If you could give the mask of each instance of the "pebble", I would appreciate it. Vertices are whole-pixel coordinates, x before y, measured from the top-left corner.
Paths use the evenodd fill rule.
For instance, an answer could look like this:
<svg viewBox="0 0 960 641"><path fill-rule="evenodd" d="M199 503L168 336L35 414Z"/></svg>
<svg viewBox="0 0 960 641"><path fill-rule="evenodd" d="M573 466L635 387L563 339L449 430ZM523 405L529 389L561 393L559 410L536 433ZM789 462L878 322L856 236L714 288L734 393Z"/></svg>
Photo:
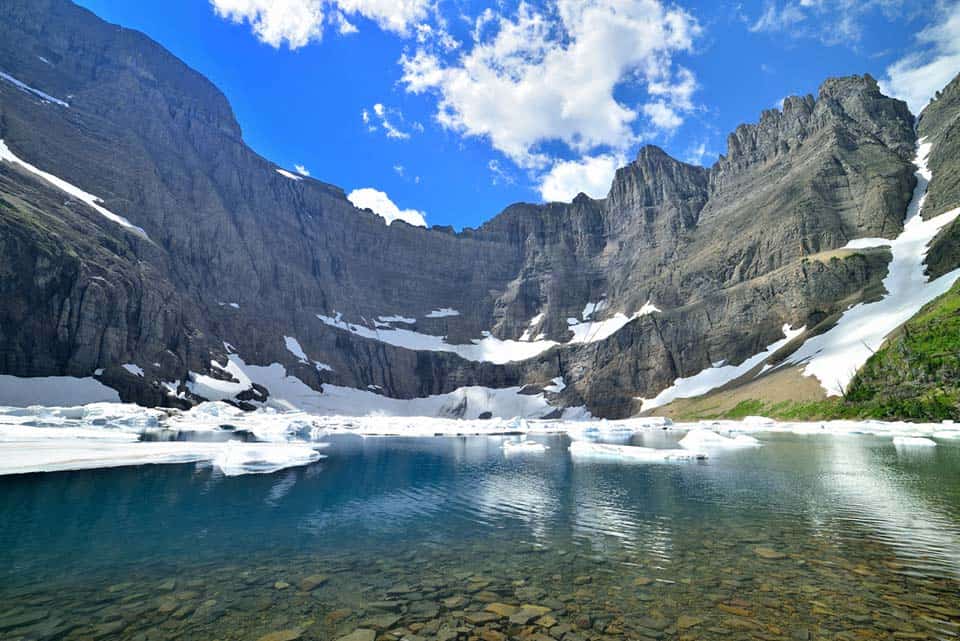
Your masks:
<svg viewBox="0 0 960 641"><path fill-rule="evenodd" d="M788 555L768 547L759 546L754 548L754 553L760 558L768 560L778 560L786 558Z"/></svg>
<svg viewBox="0 0 960 641"><path fill-rule="evenodd" d="M323 585L328 582L328 576L321 574L313 574L301 579L298 586L301 591L310 592Z"/></svg>
<svg viewBox="0 0 960 641"><path fill-rule="evenodd" d="M350 633L337 639L337 641L375 641L376 637L376 633L373 629L357 629Z"/></svg>

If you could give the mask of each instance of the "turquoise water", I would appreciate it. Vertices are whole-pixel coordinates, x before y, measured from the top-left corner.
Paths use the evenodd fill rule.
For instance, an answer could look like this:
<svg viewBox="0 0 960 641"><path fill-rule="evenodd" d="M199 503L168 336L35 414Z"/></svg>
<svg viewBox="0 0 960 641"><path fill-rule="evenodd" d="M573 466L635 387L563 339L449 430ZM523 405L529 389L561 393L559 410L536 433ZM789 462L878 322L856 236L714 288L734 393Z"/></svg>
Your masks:
<svg viewBox="0 0 960 641"><path fill-rule="evenodd" d="M333 437L321 463L268 475L225 476L199 465L168 465L0 477L0 639L209 639L234 640L333 639L364 629L350 639L519 639L576 641L590 639L951 639L960 636L960 446L944 443L928 450L896 450L888 437L761 435L764 448L717 455L703 463L625 464L571 460L565 436L544 437L547 453L505 457L496 437L418 439ZM634 443L667 448L676 440L669 432L634 437Z"/></svg>

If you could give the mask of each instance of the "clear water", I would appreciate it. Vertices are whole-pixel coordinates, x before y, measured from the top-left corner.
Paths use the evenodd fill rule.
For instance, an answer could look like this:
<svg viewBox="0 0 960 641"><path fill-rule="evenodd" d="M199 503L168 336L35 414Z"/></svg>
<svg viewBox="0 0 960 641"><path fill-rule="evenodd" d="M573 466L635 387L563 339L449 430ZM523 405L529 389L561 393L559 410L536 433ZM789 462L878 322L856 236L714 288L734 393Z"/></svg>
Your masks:
<svg viewBox="0 0 960 641"><path fill-rule="evenodd" d="M928 451L895 449L888 438L769 435L761 449L717 455L706 463L628 464L571 461L565 436L545 437L546 454L503 456L500 438L370 439L335 437L324 462L275 474L225 478L206 466L173 465L0 477L0 639L206 639L233 640L336 639L362 628L378 639L504 640L681 639L952 639L960 636L960 446L943 443ZM636 444L670 447L675 436L659 432L633 438ZM522 610L511 619L505 615L526 604L548 609Z"/></svg>

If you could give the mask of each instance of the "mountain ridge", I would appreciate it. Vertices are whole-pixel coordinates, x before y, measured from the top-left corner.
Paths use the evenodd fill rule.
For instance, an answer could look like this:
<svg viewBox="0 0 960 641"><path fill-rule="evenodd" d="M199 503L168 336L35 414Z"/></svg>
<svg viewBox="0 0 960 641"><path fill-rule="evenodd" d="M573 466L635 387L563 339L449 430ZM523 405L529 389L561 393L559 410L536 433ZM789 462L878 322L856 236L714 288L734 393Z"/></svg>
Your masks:
<svg viewBox="0 0 960 641"><path fill-rule="evenodd" d="M123 399L152 404L186 405L201 400L189 390L196 375L223 377L229 353L240 353L248 363L278 363L321 396L324 385L351 387L401 399L442 394L467 386L516 387L543 394L558 408L584 405L597 415L626 416L677 378L691 375L719 361L741 362L783 337L783 325L815 329L853 302L876 296L888 258L880 251L853 251L840 260L817 259L862 236L895 237L913 188L914 119L903 103L883 96L870 75L827 80L816 97L793 97L730 134L727 153L709 168L682 163L655 146L641 147L634 161L618 169L606 199L579 196L570 203L512 204L476 229L418 228L399 222L386 227L377 215L353 208L339 188L314 179L291 180L246 145L223 93L152 41L118 31L63 0L12 2L0 8L8 45L0 45L0 70L47 92L67 91L72 77L96 78L98 91L71 94L69 108L41 102L0 81L0 136L18 157L103 198L103 206L146 230L149 242L112 227L80 204L60 201L14 163L0 163L4 202L11 203L0 242L6 251L0 270L20 275L0 292L17 303L0 315L0 374L92 376L119 390ZM531 357L504 362L464 359L460 348L485 339L502 349L520 349ZM283 337L295 337L322 370L289 353ZM168 96L159 88L185 77L195 93ZM558 376L566 381L561 392L541 391ZM269 390L255 390L240 402L266 398ZM117 318L100 309L119 305L127 310ZM135 363L146 375L131 375L124 363ZM116 274L143 274L135 285ZM320 321L340 314L344 325ZM411 341L434 346L410 350ZM459 314L430 315L446 308ZM23 274L43 275L29 283Z"/></svg>

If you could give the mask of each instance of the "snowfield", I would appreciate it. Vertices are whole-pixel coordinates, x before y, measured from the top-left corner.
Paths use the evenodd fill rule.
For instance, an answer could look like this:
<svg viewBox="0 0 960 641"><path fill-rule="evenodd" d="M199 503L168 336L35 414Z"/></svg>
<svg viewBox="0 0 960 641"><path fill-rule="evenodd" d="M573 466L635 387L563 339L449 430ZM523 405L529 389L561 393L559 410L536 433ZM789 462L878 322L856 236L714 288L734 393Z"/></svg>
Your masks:
<svg viewBox="0 0 960 641"><path fill-rule="evenodd" d="M929 282L924 265L929 244L940 231L960 215L960 207L924 221L921 215L931 174L927 164L932 145L921 138L915 160L917 184L907 210L903 231L893 240L878 238L856 239L847 244L847 248L889 247L893 256L883 283L887 293L879 302L861 303L846 311L835 326L828 331L807 340L786 362L803 364L803 375L816 377L828 395L841 395L855 374L881 345L889 334L913 316L926 304L949 290L960 275L960 268Z"/></svg>

